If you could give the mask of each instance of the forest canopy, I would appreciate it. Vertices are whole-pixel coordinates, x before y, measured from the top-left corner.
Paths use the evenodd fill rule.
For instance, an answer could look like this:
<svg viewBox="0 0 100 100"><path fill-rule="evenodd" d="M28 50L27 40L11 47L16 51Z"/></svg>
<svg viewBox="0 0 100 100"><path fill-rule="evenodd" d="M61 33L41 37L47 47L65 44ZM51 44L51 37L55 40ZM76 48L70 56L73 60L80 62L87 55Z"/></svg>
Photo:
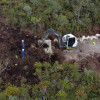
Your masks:
<svg viewBox="0 0 100 100"><path fill-rule="evenodd" d="M42 31L42 30L46 30L51 27L61 32L81 32L86 33L84 32L89 32L89 30L90 30L94 31L94 27L95 25L100 26L100 1L98 0L1 0L0 4L2 7L2 13L8 17L8 22L16 26L17 27L22 28L26 28L32 30L36 33L38 32L38 33Z"/></svg>

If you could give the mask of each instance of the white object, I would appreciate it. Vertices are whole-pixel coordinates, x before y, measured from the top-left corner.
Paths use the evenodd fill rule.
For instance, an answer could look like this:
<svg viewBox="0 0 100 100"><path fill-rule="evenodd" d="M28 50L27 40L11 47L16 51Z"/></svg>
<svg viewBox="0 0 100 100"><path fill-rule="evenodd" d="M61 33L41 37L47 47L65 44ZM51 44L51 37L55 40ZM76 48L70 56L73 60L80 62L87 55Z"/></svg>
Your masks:
<svg viewBox="0 0 100 100"><path fill-rule="evenodd" d="M90 36L91 41L92 40L95 39L99 39L95 36Z"/></svg>
<svg viewBox="0 0 100 100"><path fill-rule="evenodd" d="M24 40L21 41L24 42Z"/></svg>
<svg viewBox="0 0 100 100"><path fill-rule="evenodd" d="M62 43L67 42L67 47L68 49L68 45L69 39L73 39L71 38L75 39L75 41L73 45L72 44L72 48L73 48L77 47L78 43L77 39L74 35L70 34L66 34L68 35L64 35L62 38L62 42L64 42Z"/></svg>
<svg viewBox="0 0 100 100"><path fill-rule="evenodd" d="M96 34L95 36L86 36L88 37L82 36L82 38L77 39L80 40L82 42L86 39L94 40L92 39L98 39L99 36L100 38L100 34Z"/></svg>
<svg viewBox="0 0 100 100"><path fill-rule="evenodd" d="M54 42L58 42L58 38L57 40L55 37Z"/></svg>
<svg viewBox="0 0 100 100"><path fill-rule="evenodd" d="M38 46L40 46L44 43L43 42L42 40L38 40Z"/></svg>
<svg viewBox="0 0 100 100"><path fill-rule="evenodd" d="M48 45L48 47L46 48L44 48L45 53L50 54L54 53L53 52L51 46L51 40L44 40L44 43Z"/></svg>
<svg viewBox="0 0 100 100"><path fill-rule="evenodd" d="M98 38L99 36L100 38L100 34L99 34L94 35Z"/></svg>
<svg viewBox="0 0 100 100"><path fill-rule="evenodd" d="M24 49L21 50L24 51Z"/></svg>

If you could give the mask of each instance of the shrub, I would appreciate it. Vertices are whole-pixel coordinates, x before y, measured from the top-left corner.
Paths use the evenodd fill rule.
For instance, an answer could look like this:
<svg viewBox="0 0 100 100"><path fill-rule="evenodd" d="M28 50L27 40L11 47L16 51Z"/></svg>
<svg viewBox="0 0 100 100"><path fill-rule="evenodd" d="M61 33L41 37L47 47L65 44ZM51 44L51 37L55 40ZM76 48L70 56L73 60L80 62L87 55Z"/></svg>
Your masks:
<svg viewBox="0 0 100 100"><path fill-rule="evenodd" d="M36 84L29 86L31 85L24 84L26 83L26 79L24 78L23 77L21 81L21 85L22 86L18 87L11 85L7 85L6 89L2 91L2 88L0 91L0 100L8 100L12 99L17 100L15 99L32 100L40 100L44 99L51 100L87 100L85 99L92 100L99 100L100 96L100 87L99 89L100 81L100 73L96 72L96 71L84 69L84 71L83 72L79 72L78 69L79 69L79 65L76 63L72 64L68 64L66 63L60 64L56 61L53 65L47 62L42 63L38 62L35 63L34 66L37 72L33 73L38 79L38 83L34 83Z"/></svg>

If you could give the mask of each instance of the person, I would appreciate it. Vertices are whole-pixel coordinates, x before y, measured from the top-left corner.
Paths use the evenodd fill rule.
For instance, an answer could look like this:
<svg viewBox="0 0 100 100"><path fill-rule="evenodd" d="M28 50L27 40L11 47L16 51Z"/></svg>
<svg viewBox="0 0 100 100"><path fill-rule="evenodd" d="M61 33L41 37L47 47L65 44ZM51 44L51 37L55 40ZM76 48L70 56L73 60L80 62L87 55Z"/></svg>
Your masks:
<svg viewBox="0 0 100 100"><path fill-rule="evenodd" d="M23 41L22 39L22 49L25 49L24 39Z"/></svg>
<svg viewBox="0 0 100 100"><path fill-rule="evenodd" d="M21 52L22 56L22 60L24 60L25 56L25 50L23 48Z"/></svg>

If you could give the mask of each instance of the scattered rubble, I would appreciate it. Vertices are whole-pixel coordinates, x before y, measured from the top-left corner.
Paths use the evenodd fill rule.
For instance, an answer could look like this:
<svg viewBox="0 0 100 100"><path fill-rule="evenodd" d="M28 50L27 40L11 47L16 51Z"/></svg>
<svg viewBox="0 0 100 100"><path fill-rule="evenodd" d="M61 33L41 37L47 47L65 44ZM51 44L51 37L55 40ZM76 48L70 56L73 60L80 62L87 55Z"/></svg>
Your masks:
<svg viewBox="0 0 100 100"><path fill-rule="evenodd" d="M85 40L91 39L89 40L91 40L100 38L100 34L96 34L95 36L83 36L80 38L77 39L81 42L83 42Z"/></svg>

